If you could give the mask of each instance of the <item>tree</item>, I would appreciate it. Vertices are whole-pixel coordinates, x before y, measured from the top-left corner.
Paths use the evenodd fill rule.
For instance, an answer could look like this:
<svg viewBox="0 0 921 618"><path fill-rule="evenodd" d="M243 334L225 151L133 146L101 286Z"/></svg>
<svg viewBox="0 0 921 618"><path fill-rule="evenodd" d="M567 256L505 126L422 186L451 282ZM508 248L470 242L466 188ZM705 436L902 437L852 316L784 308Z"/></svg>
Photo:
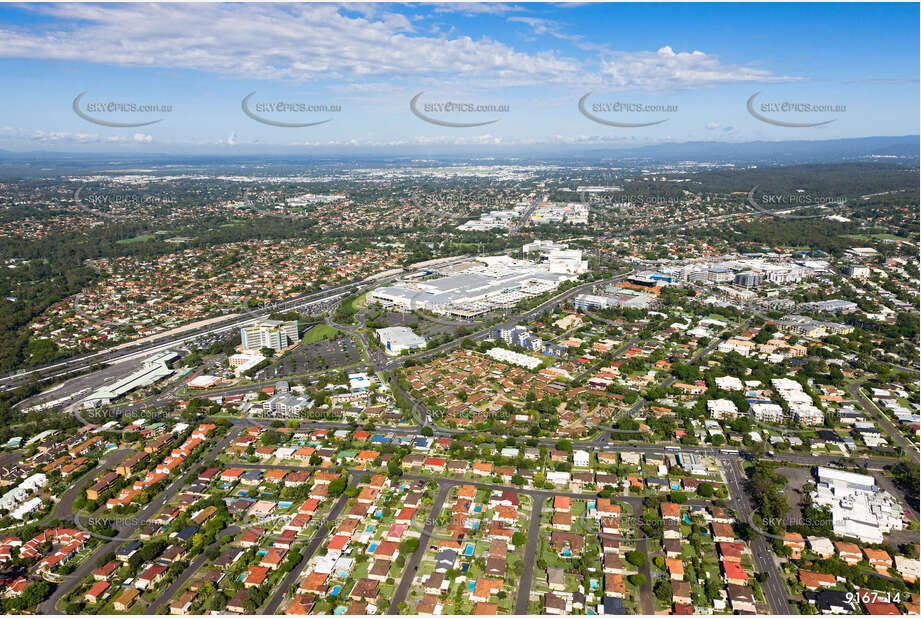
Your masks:
<svg viewBox="0 0 921 618"><path fill-rule="evenodd" d="M425 426L421 429L421 433L423 436L430 437L434 434L433 429L429 426Z"/></svg>
<svg viewBox="0 0 921 618"><path fill-rule="evenodd" d="M671 583L667 580L664 579L657 582L654 589L655 596L663 603L671 603L673 595L673 591Z"/></svg>
<svg viewBox="0 0 921 618"><path fill-rule="evenodd" d="M401 461L398 457L393 457L388 461L387 466L387 473L389 477L394 478L401 476L403 473Z"/></svg>
<svg viewBox="0 0 921 618"><path fill-rule="evenodd" d="M637 587L642 587L646 582L646 577L642 574L636 573L638 574L633 574L628 576L628 581L633 585Z"/></svg>
<svg viewBox="0 0 921 618"><path fill-rule="evenodd" d="M527 538L525 534L520 531L515 531L512 536L512 544L519 548L524 547L527 542Z"/></svg>
<svg viewBox="0 0 921 618"><path fill-rule="evenodd" d="M699 497L705 498L709 498L713 496L714 492L713 486L708 483L701 483L697 489L697 493Z"/></svg>
<svg viewBox="0 0 921 618"><path fill-rule="evenodd" d="M637 550L627 552L626 557L627 562L638 568L642 567L645 563L646 557L644 553Z"/></svg>
<svg viewBox="0 0 921 618"><path fill-rule="evenodd" d="M330 482L328 486L328 496L333 497L337 497L345 491L347 484L345 477L340 477Z"/></svg>

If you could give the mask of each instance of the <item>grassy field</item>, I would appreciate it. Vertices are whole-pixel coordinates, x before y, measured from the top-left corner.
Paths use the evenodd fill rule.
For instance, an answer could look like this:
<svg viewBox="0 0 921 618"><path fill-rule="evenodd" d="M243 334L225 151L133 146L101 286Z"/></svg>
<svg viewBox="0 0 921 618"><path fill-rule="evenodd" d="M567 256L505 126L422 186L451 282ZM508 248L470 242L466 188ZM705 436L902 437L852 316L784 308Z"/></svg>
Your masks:
<svg viewBox="0 0 921 618"><path fill-rule="evenodd" d="M146 242L155 239L155 235L151 234L143 234L132 238L118 240L116 244L128 244L140 242Z"/></svg>
<svg viewBox="0 0 921 618"><path fill-rule="evenodd" d="M326 324L317 324L307 331L302 339L303 344L315 343L336 337L340 331L337 329Z"/></svg>
<svg viewBox="0 0 921 618"><path fill-rule="evenodd" d="M880 234L863 235L857 234L849 235L845 235L845 237L865 241L878 240L882 241L886 240L895 241L910 241L910 239L887 233L878 233Z"/></svg>

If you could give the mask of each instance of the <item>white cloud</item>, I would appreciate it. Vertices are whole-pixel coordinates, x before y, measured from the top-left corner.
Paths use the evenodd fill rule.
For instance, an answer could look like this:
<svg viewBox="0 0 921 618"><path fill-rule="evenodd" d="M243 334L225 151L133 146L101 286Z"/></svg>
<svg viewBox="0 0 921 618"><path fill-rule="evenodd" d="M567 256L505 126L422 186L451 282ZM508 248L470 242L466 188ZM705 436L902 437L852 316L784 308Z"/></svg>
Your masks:
<svg viewBox="0 0 921 618"><path fill-rule="evenodd" d="M57 4L33 9L51 14L58 22L38 33L24 28L0 27L0 58L37 58L127 66L160 67L199 70L225 76L302 81L326 79L359 80L374 76L403 77L444 74L457 77L490 76L539 83L579 71L581 63L550 52L528 54L489 38L426 36L416 34L410 20L398 13L321 4L298 5L180 4L137 4L123 5Z"/></svg>
<svg viewBox="0 0 921 618"><path fill-rule="evenodd" d="M503 87L564 85L651 90L704 87L725 83L788 81L766 70L725 63L701 51L675 53L669 46L656 51L617 52L577 34L567 34L559 23L541 18L513 15L506 20L527 25L536 35L567 41L580 50L580 58L569 57L549 48L527 53L496 39L435 32L419 33L410 18L393 10L393 5L271 4L95 4L65 3L26 6L52 21L40 29L0 24L0 58L32 58L138 67L195 70L226 77L303 82L330 81L343 85L385 80L439 80L443 83L483 84L500 82ZM432 11L506 15L522 8L504 4L436 5Z"/></svg>
<svg viewBox="0 0 921 618"><path fill-rule="evenodd" d="M435 13L459 13L468 16L486 14L497 15L524 10L523 7L505 3L456 2L452 3L439 3L433 5Z"/></svg>
<svg viewBox="0 0 921 618"><path fill-rule="evenodd" d="M798 78L776 76L769 71L740 65L722 64L717 57L700 51L686 52L676 52L668 45L654 52L616 52L609 58L602 61L602 73L614 87L654 90L667 90L710 87L722 84L754 82L775 82L794 81Z"/></svg>

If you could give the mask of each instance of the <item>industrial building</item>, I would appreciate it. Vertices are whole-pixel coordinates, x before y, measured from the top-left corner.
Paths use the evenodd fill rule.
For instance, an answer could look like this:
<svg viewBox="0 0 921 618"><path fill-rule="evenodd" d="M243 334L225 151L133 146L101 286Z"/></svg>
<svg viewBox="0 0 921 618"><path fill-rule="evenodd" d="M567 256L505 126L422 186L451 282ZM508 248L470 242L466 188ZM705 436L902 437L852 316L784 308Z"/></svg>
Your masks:
<svg viewBox="0 0 921 618"><path fill-rule="evenodd" d="M252 325L241 328L241 347L245 351L267 348L277 351L283 350L298 342L298 324L296 320L291 321L263 320Z"/></svg>
<svg viewBox="0 0 921 618"><path fill-rule="evenodd" d="M144 361L141 369L109 385L103 386L81 401L84 408L92 408L107 405L116 399L138 388L149 386L173 374L173 370L169 367L170 363L178 357L177 353L167 350L149 358Z"/></svg>
<svg viewBox="0 0 921 618"><path fill-rule="evenodd" d="M425 338L416 334L410 328L406 327L395 326L379 329L375 332L384 347L387 354L392 355L398 355L407 350L423 348L427 345Z"/></svg>

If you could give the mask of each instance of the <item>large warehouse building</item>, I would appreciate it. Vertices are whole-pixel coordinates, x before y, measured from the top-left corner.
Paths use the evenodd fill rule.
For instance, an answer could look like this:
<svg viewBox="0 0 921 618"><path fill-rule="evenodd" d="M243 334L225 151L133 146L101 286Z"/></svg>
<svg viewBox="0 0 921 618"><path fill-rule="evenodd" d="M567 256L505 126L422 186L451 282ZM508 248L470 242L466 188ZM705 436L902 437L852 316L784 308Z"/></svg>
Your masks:
<svg viewBox="0 0 921 618"><path fill-rule="evenodd" d="M580 252L568 252L564 259L542 263L520 260L505 256L491 256L479 258L439 278L423 280L407 280L368 292L367 299L398 310L409 311L420 309L435 313L468 319L484 314L493 309L511 307L523 300L553 290L562 282L575 279L583 263Z"/></svg>

